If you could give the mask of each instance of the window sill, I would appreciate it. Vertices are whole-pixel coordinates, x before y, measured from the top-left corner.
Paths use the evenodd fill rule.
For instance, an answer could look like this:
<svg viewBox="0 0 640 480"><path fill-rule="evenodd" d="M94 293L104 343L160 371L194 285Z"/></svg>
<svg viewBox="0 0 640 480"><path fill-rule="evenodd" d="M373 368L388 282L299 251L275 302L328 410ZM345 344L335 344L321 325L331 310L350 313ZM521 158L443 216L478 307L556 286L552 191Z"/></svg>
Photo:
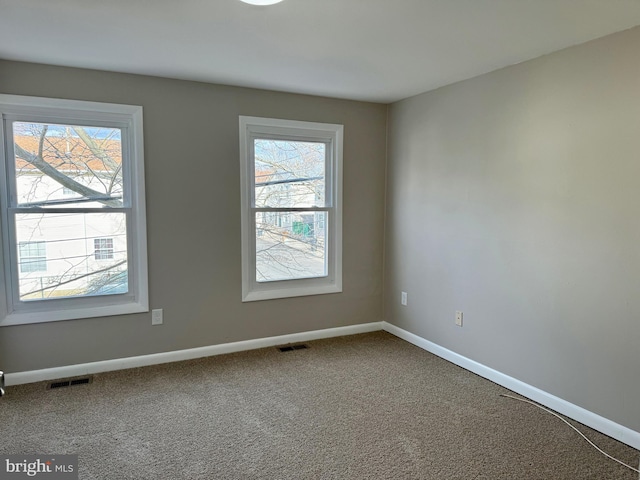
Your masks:
<svg viewBox="0 0 640 480"><path fill-rule="evenodd" d="M113 316L138 313L144 313L149 311L148 305L143 303L131 302L126 304L114 305L109 305L71 309L36 312L29 312L19 313L15 312L7 315L4 319L0 321L0 327L6 326L31 324L80 319Z"/></svg>
<svg viewBox="0 0 640 480"><path fill-rule="evenodd" d="M278 288L255 290L247 292L243 292L242 302L258 301L274 299L295 297L337 293L341 293L342 289L341 285L331 284L320 286L286 287L288 288Z"/></svg>

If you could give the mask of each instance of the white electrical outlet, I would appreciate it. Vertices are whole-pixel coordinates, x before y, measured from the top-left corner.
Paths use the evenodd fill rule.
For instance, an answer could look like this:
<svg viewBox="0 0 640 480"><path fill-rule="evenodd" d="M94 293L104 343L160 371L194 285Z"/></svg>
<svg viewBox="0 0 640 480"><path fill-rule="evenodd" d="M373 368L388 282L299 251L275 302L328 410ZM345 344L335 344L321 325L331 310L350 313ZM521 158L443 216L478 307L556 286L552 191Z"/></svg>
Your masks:
<svg viewBox="0 0 640 480"><path fill-rule="evenodd" d="M401 292L401 305L406 306L408 305L408 297L407 292Z"/></svg>
<svg viewBox="0 0 640 480"><path fill-rule="evenodd" d="M458 326L462 327L463 325L463 312L461 311L456 311L455 314L456 314L455 319L455 324Z"/></svg>
<svg viewBox="0 0 640 480"><path fill-rule="evenodd" d="M152 311L152 325L159 325L163 324L163 310L161 309L155 309L153 310Z"/></svg>

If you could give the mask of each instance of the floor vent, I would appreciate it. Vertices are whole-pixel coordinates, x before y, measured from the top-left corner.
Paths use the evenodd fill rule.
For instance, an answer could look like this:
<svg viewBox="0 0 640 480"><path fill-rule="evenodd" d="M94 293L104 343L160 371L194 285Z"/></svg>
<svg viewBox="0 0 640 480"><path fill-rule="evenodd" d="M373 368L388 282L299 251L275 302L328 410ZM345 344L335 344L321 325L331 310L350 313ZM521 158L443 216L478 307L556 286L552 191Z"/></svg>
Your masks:
<svg viewBox="0 0 640 480"><path fill-rule="evenodd" d="M51 382L47 384L47 389L54 389L73 386L78 385L88 384L92 382L92 375L87 377L78 378L70 379L58 380Z"/></svg>
<svg viewBox="0 0 640 480"><path fill-rule="evenodd" d="M86 378L82 378L73 380L70 381L70 386L86 384L90 383L90 378L88 377L84 377Z"/></svg>
<svg viewBox="0 0 640 480"><path fill-rule="evenodd" d="M303 349L307 349L309 347L305 344L298 344L296 345L291 345L282 347L278 347L278 348L281 352L285 352Z"/></svg>

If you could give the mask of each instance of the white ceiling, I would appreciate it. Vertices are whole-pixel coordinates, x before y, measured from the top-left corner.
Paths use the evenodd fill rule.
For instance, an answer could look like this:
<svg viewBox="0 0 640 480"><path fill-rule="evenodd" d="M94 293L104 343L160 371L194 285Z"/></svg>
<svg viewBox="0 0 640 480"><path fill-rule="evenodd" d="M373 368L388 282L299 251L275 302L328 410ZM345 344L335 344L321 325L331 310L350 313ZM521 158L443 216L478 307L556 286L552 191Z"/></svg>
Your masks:
<svg viewBox="0 0 640 480"><path fill-rule="evenodd" d="M0 58L151 75L378 102L391 102L640 24L640 0L287 0L269 7L250 6L237 0L0 0Z"/></svg>

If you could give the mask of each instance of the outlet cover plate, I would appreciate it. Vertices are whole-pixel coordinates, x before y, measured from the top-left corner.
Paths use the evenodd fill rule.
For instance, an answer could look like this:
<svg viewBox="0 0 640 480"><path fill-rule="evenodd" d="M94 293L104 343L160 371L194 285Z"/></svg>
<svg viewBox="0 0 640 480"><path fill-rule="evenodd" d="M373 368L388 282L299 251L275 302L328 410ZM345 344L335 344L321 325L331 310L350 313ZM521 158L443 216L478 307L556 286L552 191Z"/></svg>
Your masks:
<svg viewBox="0 0 640 480"><path fill-rule="evenodd" d="M152 325L159 325L163 324L163 310L161 309L155 309L153 310L152 311Z"/></svg>

